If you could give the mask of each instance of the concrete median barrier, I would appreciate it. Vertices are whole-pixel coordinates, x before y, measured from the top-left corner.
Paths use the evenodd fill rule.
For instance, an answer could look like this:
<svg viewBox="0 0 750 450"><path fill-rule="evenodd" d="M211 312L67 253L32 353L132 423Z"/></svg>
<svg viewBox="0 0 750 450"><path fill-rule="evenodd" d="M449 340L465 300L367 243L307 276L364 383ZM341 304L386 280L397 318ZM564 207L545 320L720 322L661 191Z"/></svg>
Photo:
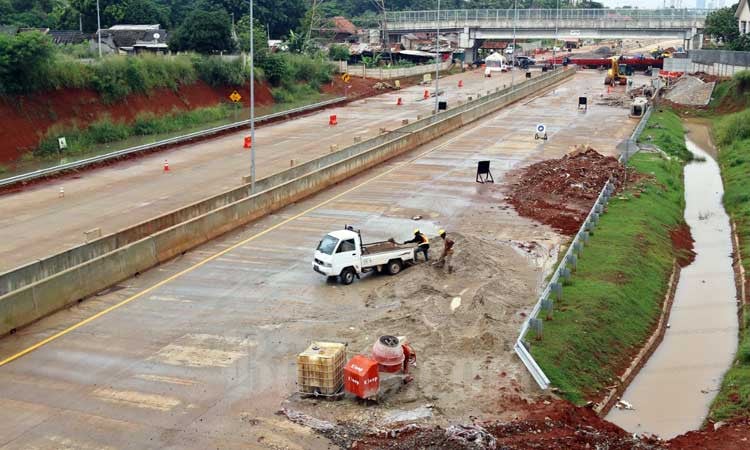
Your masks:
<svg viewBox="0 0 750 450"><path fill-rule="evenodd" d="M520 84L513 90L508 88L436 115L419 120L391 132L291 168L257 181L255 194L251 195L249 185L245 185L50 257L0 275L0 327L2 335L159 264L231 230L311 195L350 177L462 127L520 99L537 93L573 75L573 71L558 70Z"/></svg>

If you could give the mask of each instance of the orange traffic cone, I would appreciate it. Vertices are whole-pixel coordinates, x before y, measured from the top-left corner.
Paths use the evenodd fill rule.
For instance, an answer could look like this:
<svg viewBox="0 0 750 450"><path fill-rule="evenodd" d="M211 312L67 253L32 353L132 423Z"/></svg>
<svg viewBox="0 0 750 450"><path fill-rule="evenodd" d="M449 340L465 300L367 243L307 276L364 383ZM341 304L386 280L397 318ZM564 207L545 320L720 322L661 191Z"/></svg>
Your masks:
<svg viewBox="0 0 750 450"><path fill-rule="evenodd" d="M329 124L330 126L334 126L337 125L337 115L330 115L329 120Z"/></svg>
<svg viewBox="0 0 750 450"><path fill-rule="evenodd" d="M426 90L424 92L423 98L426 99L424 100L429 99L430 95L429 96L429 92L430 91Z"/></svg>
<svg viewBox="0 0 750 450"><path fill-rule="evenodd" d="M169 172L170 170L168 161L165 158L163 168L163 172Z"/></svg>
<svg viewBox="0 0 750 450"><path fill-rule="evenodd" d="M402 102L402 98L400 97L397 98L397 102L396 104L397 106L401 106L403 104Z"/></svg>
<svg viewBox="0 0 750 450"><path fill-rule="evenodd" d="M251 148L252 144L252 140L250 136L246 136L244 139L244 143L243 147L246 149L247 149Z"/></svg>

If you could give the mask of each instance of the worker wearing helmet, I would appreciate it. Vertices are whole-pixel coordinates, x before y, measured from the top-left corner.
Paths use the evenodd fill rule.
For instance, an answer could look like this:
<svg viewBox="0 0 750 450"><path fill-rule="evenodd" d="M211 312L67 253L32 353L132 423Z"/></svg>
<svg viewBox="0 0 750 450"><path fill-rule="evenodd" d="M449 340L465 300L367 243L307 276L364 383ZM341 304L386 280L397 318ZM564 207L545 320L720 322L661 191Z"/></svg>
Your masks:
<svg viewBox="0 0 750 450"><path fill-rule="evenodd" d="M448 273L452 273L453 269L451 263L453 251L454 241L447 237L446 231L441 229L439 232L439 236L443 239L443 249L440 257L436 265L439 267L447 267Z"/></svg>
<svg viewBox="0 0 750 450"><path fill-rule="evenodd" d="M417 243L418 245L417 250L415 254L415 260L416 262L418 252L422 252L424 255L425 261L428 261L428 251L430 247L428 238L418 229L414 229L414 238L408 241L405 241L404 244L413 243Z"/></svg>

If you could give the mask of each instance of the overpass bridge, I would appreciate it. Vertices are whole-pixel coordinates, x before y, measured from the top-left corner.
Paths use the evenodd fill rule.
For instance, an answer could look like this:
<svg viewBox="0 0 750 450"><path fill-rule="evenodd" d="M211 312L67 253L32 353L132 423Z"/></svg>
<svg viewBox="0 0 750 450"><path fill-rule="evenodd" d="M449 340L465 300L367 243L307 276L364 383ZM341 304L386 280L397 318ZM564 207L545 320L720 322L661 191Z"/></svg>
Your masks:
<svg viewBox="0 0 750 450"><path fill-rule="evenodd" d="M512 39L515 31L516 39L549 38L574 38L609 39L614 38L669 39L683 39L685 48L699 48L702 40L702 32L709 9L525 9L521 10L505 9L464 9L460 10L395 11L387 13L386 20L388 36L433 31L439 26L441 32L458 33L460 45L470 56L485 39Z"/></svg>

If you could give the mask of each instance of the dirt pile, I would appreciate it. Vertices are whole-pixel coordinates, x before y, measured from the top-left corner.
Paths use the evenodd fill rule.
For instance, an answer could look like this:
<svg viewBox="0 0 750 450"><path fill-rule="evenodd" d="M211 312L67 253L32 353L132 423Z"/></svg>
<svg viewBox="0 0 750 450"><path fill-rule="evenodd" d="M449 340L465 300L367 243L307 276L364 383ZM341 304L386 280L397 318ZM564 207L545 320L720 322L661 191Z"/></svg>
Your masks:
<svg viewBox="0 0 750 450"><path fill-rule="evenodd" d="M404 268L398 276L372 275L347 288L362 287L362 300L368 311L359 322L343 324L335 340L348 343L348 358L357 354L370 355L376 337L387 334L406 337L417 354L416 365L409 370L414 380L407 384L392 383L381 376L380 395L377 403L359 401L350 396L336 402L321 402L292 396L284 407L345 428L348 435L356 434L357 430L391 429L410 422L446 425L450 422L465 421L472 416L491 419L512 418L503 396L511 393L516 396L537 395L534 383L512 349L527 310L534 304L540 279L528 256L511 242L450 233L455 242L452 274L432 265L441 247L439 240L433 244L431 261Z"/></svg>
<svg viewBox="0 0 750 450"><path fill-rule="evenodd" d="M520 173L514 174L515 181L511 186L508 200L521 216L528 217L550 226L563 234L572 235L577 232L608 179L612 176L617 190L619 189L628 170L614 158L602 155L590 147L584 147L558 159L546 160L521 169Z"/></svg>
<svg viewBox="0 0 750 450"><path fill-rule="evenodd" d="M600 448L617 449L659 449L664 448L662 441L648 437L635 437L615 425L600 418L590 409L574 406L561 400L554 400L527 404L528 416L510 421L478 422L471 425L459 427L453 426L446 429L439 427L414 427L389 434L382 432L368 435L355 442L351 447L359 449L408 449L415 448L438 449L539 449L545 448L586 449ZM456 438L457 430L464 435L476 436L475 441L462 441Z"/></svg>

